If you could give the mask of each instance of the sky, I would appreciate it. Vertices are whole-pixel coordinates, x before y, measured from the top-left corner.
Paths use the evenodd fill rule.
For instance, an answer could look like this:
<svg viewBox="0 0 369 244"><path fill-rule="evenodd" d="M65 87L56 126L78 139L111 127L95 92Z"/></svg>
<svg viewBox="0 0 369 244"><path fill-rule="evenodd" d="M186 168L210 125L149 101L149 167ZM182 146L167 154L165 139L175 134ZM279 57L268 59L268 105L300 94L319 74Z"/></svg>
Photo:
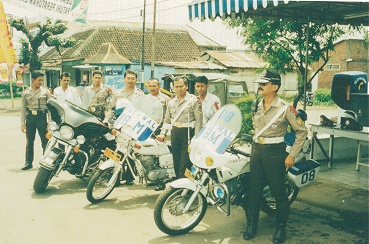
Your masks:
<svg viewBox="0 0 369 244"><path fill-rule="evenodd" d="M241 38L236 34L236 30L229 30L222 21L218 18L213 22L210 20L201 21L197 19L192 22L189 21L188 14L188 9L187 5L194 0L157 0L156 23L183 25L188 25L202 33L221 45L225 45L229 49L244 49ZM130 22L143 22L143 19L140 14L140 11L143 10L144 0L89 0L89 7L87 15L87 20L112 20ZM25 10L19 11L20 8L10 2L19 0L8 0L3 2L6 14L10 14L21 17L25 15L30 18L37 16L37 13ZM154 5L154 0L146 0L146 26L152 25L153 21Z"/></svg>

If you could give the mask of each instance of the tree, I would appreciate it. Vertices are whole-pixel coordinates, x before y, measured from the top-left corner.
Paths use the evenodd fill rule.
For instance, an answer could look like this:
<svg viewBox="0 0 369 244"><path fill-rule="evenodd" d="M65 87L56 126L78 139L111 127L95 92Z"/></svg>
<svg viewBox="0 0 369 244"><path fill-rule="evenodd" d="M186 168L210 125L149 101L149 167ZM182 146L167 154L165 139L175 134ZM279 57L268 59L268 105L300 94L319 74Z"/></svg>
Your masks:
<svg viewBox="0 0 369 244"><path fill-rule="evenodd" d="M61 20L57 20L53 23L48 17L45 22L46 23L37 24L38 29L37 34L32 34L22 18L11 18L9 21L10 26L14 27L17 30L23 32L26 36L28 40L22 40L22 46L21 55L19 63L30 66L30 71L42 69L42 62L39 56L40 51L39 49L43 42L49 47L55 47L57 51L61 54L60 48L68 48L74 46L77 41L73 38L61 38L59 35L64 33L67 29L66 22Z"/></svg>
<svg viewBox="0 0 369 244"><path fill-rule="evenodd" d="M307 23L301 23L294 21L264 20L253 20L249 18L244 20L238 19L228 19L227 24L232 28L241 27L240 32L244 39L245 44L263 60L270 64L270 67L275 69L283 74L292 70L297 69L299 74L298 89L298 95L293 102L293 106L296 107L299 100L303 95L304 91L305 62L306 58L306 39L308 27ZM319 59L323 59L323 64L311 78L307 82L307 90L311 87L311 82L317 73L323 69L329 59L328 52L334 50L334 42L347 31L351 27L345 27L338 25L317 24L311 22L309 30L308 61L309 66L313 62L319 61Z"/></svg>

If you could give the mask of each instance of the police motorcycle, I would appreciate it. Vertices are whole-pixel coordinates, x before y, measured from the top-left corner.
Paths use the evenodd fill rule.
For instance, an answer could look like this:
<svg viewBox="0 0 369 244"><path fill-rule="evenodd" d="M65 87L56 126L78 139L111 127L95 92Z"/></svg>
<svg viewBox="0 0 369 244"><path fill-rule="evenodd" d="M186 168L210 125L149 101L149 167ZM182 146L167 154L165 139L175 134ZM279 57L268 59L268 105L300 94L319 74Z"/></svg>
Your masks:
<svg viewBox="0 0 369 244"><path fill-rule="evenodd" d="M97 171L99 163L105 159L103 151L106 147L115 148L115 142L114 137L110 132L110 128L94 115L86 110L68 101L61 100L51 97L47 103L47 107L51 114L51 121L48 125L49 131L47 134L48 142L43 157L39 163L40 165L38 172L34 181L33 188L35 192L40 193L44 191L53 177L58 177L61 171L65 170L79 178L84 178L91 177Z"/></svg>
<svg viewBox="0 0 369 244"><path fill-rule="evenodd" d="M109 159L100 165L98 170L94 175L89 182L86 193L87 199L92 203L97 203L103 201L113 190L117 185L116 183L119 179L120 175L129 170L137 182L146 186L164 184L175 176L172 155L167 144L156 140L153 133L158 127L163 117L162 105L158 99L150 95L138 97L132 101L131 105L125 107L124 110L114 123L114 128L116 135L117 146L115 151L108 148L105 150L105 154Z"/></svg>
<svg viewBox="0 0 369 244"><path fill-rule="evenodd" d="M186 170L185 174L186 178L181 178L170 183L157 199L154 209L154 219L157 226L162 232L171 235L179 235L184 234L196 227L205 215L208 205L217 206L218 210L229 217L232 205L247 207L250 173L249 166L251 150L252 136L244 136L245 144L236 143L240 138L236 138L241 128L242 120L242 115L239 109L233 104L229 104L222 107L192 140L189 147L190 159L193 164L190 170ZM286 178L286 188L289 204L293 203L297 196L300 187L307 185L314 179L319 171L319 164L313 160L305 160L309 152L309 142L308 140L294 166L288 170ZM275 213L276 201L272 198L268 185L263 190L264 201L260 207L262 211L268 214Z"/></svg>

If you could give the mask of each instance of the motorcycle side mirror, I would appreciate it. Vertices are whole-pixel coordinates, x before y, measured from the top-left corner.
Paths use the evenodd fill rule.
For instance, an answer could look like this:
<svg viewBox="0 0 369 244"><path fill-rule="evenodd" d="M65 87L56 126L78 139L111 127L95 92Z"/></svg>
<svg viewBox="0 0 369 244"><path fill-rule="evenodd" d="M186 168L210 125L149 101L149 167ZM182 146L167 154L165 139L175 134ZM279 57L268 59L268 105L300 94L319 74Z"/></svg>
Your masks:
<svg viewBox="0 0 369 244"><path fill-rule="evenodd" d="M249 134L242 134L241 136L241 140L247 142L252 143L253 141L253 136Z"/></svg>

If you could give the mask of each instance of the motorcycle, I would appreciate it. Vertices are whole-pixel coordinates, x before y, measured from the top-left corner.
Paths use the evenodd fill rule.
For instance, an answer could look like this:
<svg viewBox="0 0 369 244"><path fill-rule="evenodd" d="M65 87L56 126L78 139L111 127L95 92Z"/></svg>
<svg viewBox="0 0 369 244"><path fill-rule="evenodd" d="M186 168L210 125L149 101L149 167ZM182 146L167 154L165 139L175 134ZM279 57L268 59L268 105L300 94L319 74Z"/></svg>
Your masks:
<svg viewBox="0 0 369 244"><path fill-rule="evenodd" d="M306 92L306 105L311 106L313 105L314 101L314 93L312 92ZM305 103L305 95L303 95L300 99L300 102L303 106Z"/></svg>
<svg viewBox="0 0 369 244"><path fill-rule="evenodd" d="M58 177L61 171L65 170L79 178L91 177L97 170L99 164L105 157L102 152L106 147L115 148L115 137L110 133L110 128L94 115L78 106L68 101L57 100L56 98L50 98L47 103L47 107L51 114L51 121L48 125L49 131L47 134L49 140L44 153L43 157L39 163L40 165L38 172L34 181L33 188L35 192L40 193L44 191L53 177Z"/></svg>
<svg viewBox="0 0 369 244"><path fill-rule="evenodd" d="M97 203L103 201L113 190L116 186L121 174L124 175L125 172L130 171L137 182L146 186L163 184L175 177L172 155L166 142L159 142L152 136L154 131L158 128L163 116L162 106L160 102L156 97L149 96L141 96L133 100L131 105L125 107L122 113L113 124L115 129L117 146L115 151L108 148L105 150L105 154L109 159L100 165L98 170L94 175L89 182L86 193L87 199L92 203Z"/></svg>
<svg viewBox="0 0 369 244"><path fill-rule="evenodd" d="M231 205L241 206L245 209L248 203L250 186L250 173L249 166L252 143L252 136L243 136L244 143L242 144L237 136L241 128L242 120L242 113L233 103L222 107L192 140L189 147L191 161L193 165L190 170L186 170L185 174L186 178L181 178L170 183L157 199L154 208L154 219L157 226L162 232L171 235L179 235L187 233L198 225L206 213L208 205L216 205L218 210L227 216L231 215ZM294 166L288 170L286 178L286 191L290 206L297 197L299 189L314 180L319 171L319 164L313 160L305 160L309 152L309 141L307 140ZM266 185L263 191L264 200L260 208L264 213L273 214L276 210L276 202L271 196L270 188Z"/></svg>

